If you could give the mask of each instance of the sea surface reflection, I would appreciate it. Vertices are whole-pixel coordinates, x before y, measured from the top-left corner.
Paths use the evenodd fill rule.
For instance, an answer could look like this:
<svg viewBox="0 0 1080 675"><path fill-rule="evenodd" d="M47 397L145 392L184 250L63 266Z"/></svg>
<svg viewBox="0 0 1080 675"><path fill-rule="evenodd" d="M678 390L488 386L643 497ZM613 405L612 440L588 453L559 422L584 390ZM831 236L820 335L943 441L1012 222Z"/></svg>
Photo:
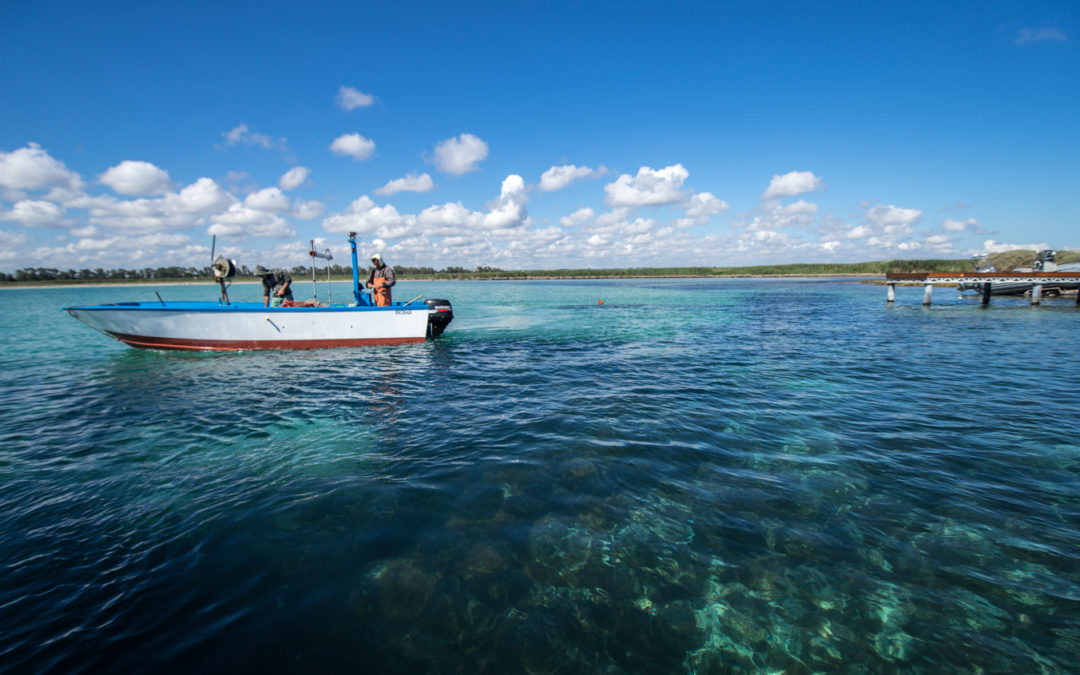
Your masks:
<svg viewBox="0 0 1080 675"><path fill-rule="evenodd" d="M697 280L403 283L402 294L451 298L456 318L442 339L415 346L305 352L194 354L132 350L93 332L58 309L66 304L145 299L146 288L6 290L0 353L0 515L5 581L0 590L0 663L13 670L64 672L156 670L382 672L1059 672L1071 670L1080 648L1080 356L1074 346L1080 315L1070 298L1033 307L1006 298L988 308L938 292L930 309L900 289L896 306L886 306L884 288L840 280ZM166 299L198 297L193 287L165 287Z"/></svg>

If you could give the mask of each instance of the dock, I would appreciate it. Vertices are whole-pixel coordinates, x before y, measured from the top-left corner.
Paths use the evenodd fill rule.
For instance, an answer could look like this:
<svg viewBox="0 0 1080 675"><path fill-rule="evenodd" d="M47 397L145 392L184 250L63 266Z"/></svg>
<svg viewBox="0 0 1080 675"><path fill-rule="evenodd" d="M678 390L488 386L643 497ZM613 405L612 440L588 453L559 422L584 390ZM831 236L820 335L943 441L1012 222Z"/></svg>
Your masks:
<svg viewBox="0 0 1080 675"><path fill-rule="evenodd" d="M931 305L932 290L935 285L981 284L981 299L983 305L989 304L993 285L1007 283L1032 283L1030 295L1032 305L1040 305L1044 287L1055 287L1061 284L1068 284L1071 288L1080 285L1080 272L1009 272L931 273L887 273L886 278L888 287L887 303L895 302L895 287L897 283L916 284L924 284L923 305ZM1080 291L1078 291L1076 304L1080 307Z"/></svg>

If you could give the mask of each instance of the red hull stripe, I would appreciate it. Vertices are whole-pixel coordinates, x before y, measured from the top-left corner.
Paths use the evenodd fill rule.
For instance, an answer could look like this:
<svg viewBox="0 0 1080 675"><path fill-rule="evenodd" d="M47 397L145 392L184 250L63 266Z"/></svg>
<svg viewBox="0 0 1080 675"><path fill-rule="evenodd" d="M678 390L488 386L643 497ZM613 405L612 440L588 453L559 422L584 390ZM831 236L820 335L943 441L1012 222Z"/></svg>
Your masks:
<svg viewBox="0 0 1080 675"><path fill-rule="evenodd" d="M411 338L366 338L299 340L197 340L189 339L130 335L108 332L111 336L135 348L212 351L271 350L297 350L365 346L385 346L424 342L425 337Z"/></svg>

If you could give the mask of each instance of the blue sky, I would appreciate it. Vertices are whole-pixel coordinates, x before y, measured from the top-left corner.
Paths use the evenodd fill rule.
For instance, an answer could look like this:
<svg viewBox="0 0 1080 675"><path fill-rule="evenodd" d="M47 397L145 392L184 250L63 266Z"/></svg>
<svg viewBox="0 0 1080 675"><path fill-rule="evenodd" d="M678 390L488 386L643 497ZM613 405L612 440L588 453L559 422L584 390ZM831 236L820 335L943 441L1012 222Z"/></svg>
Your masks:
<svg viewBox="0 0 1080 675"><path fill-rule="evenodd" d="M44 1L0 8L0 269L201 266L210 264L210 246L250 267L305 265L310 239L346 264L345 232L358 231L364 254L380 251L391 264L515 269L750 264L954 257L1018 247L1080 248L1080 5L1074 1L905 3L438 3L74 3Z"/></svg>

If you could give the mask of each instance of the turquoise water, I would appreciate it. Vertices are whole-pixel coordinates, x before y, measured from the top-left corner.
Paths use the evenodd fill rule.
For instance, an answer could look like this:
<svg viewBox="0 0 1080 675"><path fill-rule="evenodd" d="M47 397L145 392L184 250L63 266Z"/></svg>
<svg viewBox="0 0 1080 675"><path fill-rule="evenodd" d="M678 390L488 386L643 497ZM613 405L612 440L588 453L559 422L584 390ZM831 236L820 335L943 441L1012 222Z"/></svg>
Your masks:
<svg viewBox="0 0 1080 675"><path fill-rule="evenodd" d="M93 331L59 310L66 305L155 299L148 288L91 288L1 291L0 328L0 564L0 669L36 672L158 671L571 673L770 672L1060 672L1074 670L1080 647L1080 314L1070 298L1032 308L1021 299L994 299L989 309L938 288L931 309L921 307L921 289L899 289L896 306L885 305L885 288L837 280L620 280L616 281L399 283L395 298L446 297L454 303L455 319L442 339L415 346L302 352L202 354L132 350ZM157 287L164 299L214 299L209 287ZM256 300L259 287L236 285L233 299ZM348 285L339 284L334 299L348 300Z"/></svg>

